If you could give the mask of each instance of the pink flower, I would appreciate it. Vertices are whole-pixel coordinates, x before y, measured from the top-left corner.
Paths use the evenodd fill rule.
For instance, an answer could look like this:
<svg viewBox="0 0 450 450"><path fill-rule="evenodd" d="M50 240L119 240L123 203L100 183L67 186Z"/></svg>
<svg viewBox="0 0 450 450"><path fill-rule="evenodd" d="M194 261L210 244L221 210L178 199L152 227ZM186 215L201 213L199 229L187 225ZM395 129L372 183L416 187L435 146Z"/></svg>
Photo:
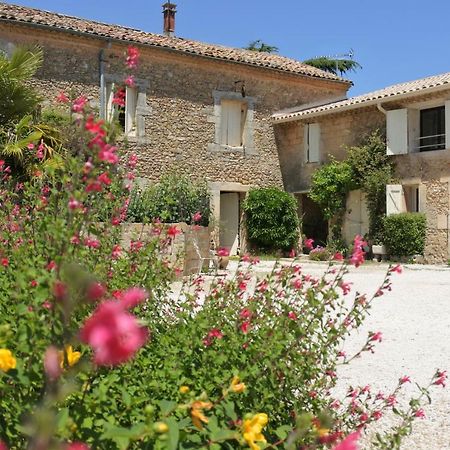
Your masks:
<svg viewBox="0 0 450 450"><path fill-rule="evenodd" d="M344 260L344 256L340 252L336 252L333 257L334 260L338 261L342 261Z"/></svg>
<svg viewBox="0 0 450 450"><path fill-rule="evenodd" d="M310 249L308 250L312 250L313 249L314 239L310 238L308 238L304 240L304 244L305 248Z"/></svg>
<svg viewBox="0 0 450 450"><path fill-rule="evenodd" d="M101 148L98 154L98 156L99 160L113 164L117 164L119 160L119 156L115 153L117 149L117 147L109 145L110 144L104 144Z"/></svg>
<svg viewBox="0 0 450 450"><path fill-rule="evenodd" d="M35 146L33 143L29 143L27 146L28 149L33 150Z"/></svg>
<svg viewBox="0 0 450 450"><path fill-rule="evenodd" d="M84 443L78 441L66 445L64 449L65 450L90 450L90 447L88 446Z"/></svg>
<svg viewBox="0 0 450 450"><path fill-rule="evenodd" d="M139 52L137 48L132 46L129 46L127 50L126 65L129 68L136 68L138 64L139 54Z"/></svg>
<svg viewBox="0 0 450 450"><path fill-rule="evenodd" d="M389 268L389 272L393 273L394 272L401 274L402 272L402 268L400 264L398 264Z"/></svg>
<svg viewBox="0 0 450 450"><path fill-rule="evenodd" d="M148 338L148 330L144 327L140 326L135 316L131 314L127 311L128 306L126 301L120 300L109 300L100 304L89 319L85 323L80 332L80 337L81 341L90 345L94 351L94 362L98 365L112 366L121 364L126 362L144 345ZM127 295L128 291L122 295Z"/></svg>
<svg viewBox="0 0 450 450"><path fill-rule="evenodd" d="M347 436L343 441L333 448L333 450L358 450L357 441L360 437L360 433L358 432L354 432Z"/></svg>
<svg viewBox="0 0 450 450"><path fill-rule="evenodd" d="M138 159L138 158L136 154L131 154L133 155L130 155L129 159L127 163L127 164L130 169L134 169L136 166Z"/></svg>
<svg viewBox="0 0 450 450"><path fill-rule="evenodd" d="M100 241L99 241L96 239L86 238L84 241L84 245L89 248L97 249L101 247Z"/></svg>
<svg viewBox="0 0 450 450"><path fill-rule="evenodd" d="M46 270L51 271L56 268L56 264L53 260L49 262L46 266Z"/></svg>
<svg viewBox="0 0 450 450"><path fill-rule="evenodd" d="M68 203L68 205L69 209L74 210L83 206L82 205L80 202L73 198L71 198Z"/></svg>
<svg viewBox="0 0 450 450"><path fill-rule="evenodd" d="M61 281L58 280L54 283L53 288L53 294L56 300L61 301L65 299L67 295L67 288L66 284Z"/></svg>
<svg viewBox="0 0 450 450"><path fill-rule="evenodd" d="M421 408L417 410L414 413L414 417L419 418L425 419L423 418L425 418L425 414L423 409Z"/></svg>
<svg viewBox="0 0 450 450"><path fill-rule="evenodd" d="M8 258L4 258L6 257L2 258L1 258L0 262L3 267L8 267L9 263L9 262Z"/></svg>
<svg viewBox="0 0 450 450"><path fill-rule="evenodd" d="M44 357L44 369L46 374L49 379L53 381L59 378L62 372L60 364L60 360L59 353L58 349L54 346L49 346L46 350Z"/></svg>
<svg viewBox="0 0 450 450"><path fill-rule="evenodd" d="M120 299L125 308L130 309L135 307L140 304L146 299L148 295L146 291L140 288L131 288L122 294Z"/></svg>
<svg viewBox="0 0 450 450"><path fill-rule="evenodd" d="M37 287L39 283L35 280L33 280L30 282L30 286L33 288Z"/></svg>
<svg viewBox="0 0 450 450"><path fill-rule="evenodd" d="M343 291L343 295L347 295L351 290L351 289L350 285L353 283L341 281L341 284L340 282L339 286Z"/></svg>
<svg viewBox="0 0 450 450"><path fill-rule="evenodd" d="M295 249L296 248L292 248L289 253L289 257L291 258L295 258L296 257L296 253L297 253Z"/></svg>
<svg viewBox="0 0 450 450"><path fill-rule="evenodd" d="M223 247L222 247L218 249L216 253L217 253L217 256L224 257L230 256L229 255L230 253L228 249Z"/></svg>
<svg viewBox="0 0 450 450"><path fill-rule="evenodd" d="M116 105L120 107L125 107L126 103L126 92L124 88L121 88L116 91L112 100L112 104Z"/></svg>
<svg viewBox="0 0 450 450"><path fill-rule="evenodd" d="M382 340L382 332L379 331L375 333L372 333L369 335L370 339L370 341L376 341L381 342Z"/></svg>
<svg viewBox="0 0 450 450"><path fill-rule="evenodd" d="M297 320L297 316L295 312L294 311L290 311L288 314L288 318L295 321Z"/></svg>
<svg viewBox="0 0 450 450"><path fill-rule="evenodd" d="M241 291L245 291L247 288L247 283L244 281L240 281L238 285L238 289Z"/></svg>
<svg viewBox="0 0 450 450"><path fill-rule="evenodd" d="M405 375L406 376L404 376L399 379L399 383L402 384L409 383L411 382L410 377Z"/></svg>
<svg viewBox="0 0 450 450"><path fill-rule="evenodd" d="M376 420L382 419L381 418L383 415L382 411L377 410L372 413L372 417Z"/></svg>
<svg viewBox="0 0 450 450"><path fill-rule="evenodd" d="M200 222L202 218L202 214L199 212L197 212L193 215L192 220L194 222Z"/></svg>
<svg viewBox="0 0 450 450"><path fill-rule="evenodd" d="M247 334L249 331L251 327L251 325L249 321L244 321L240 326L240 331L241 329L242 333Z"/></svg>
<svg viewBox="0 0 450 450"><path fill-rule="evenodd" d="M120 245L115 245L112 250L112 254L111 255L112 259L116 260L117 259L121 256L122 249L121 249Z"/></svg>
<svg viewBox="0 0 450 450"><path fill-rule="evenodd" d="M181 231L177 226L173 225L167 229L167 235L172 238L175 238L179 233L180 235Z"/></svg>
<svg viewBox="0 0 450 450"><path fill-rule="evenodd" d="M74 100L74 101L72 105L72 111L76 113L83 113L88 100L85 96L84 97L83 95Z"/></svg>
<svg viewBox="0 0 450 450"><path fill-rule="evenodd" d="M224 335L223 334L219 329L215 328L213 328L208 332L207 336L203 339L203 343L205 346L209 346L213 343L214 339L222 339Z"/></svg>
<svg viewBox="0 0 450 450"><path fill-rule="evenodd" d="M135 77L132 75L128 75L125 80L125 84L130 87L134 87L136 86L135 81Z"/></svg>
<svg viewBox="0 0 450 450"><path fill-rule="evenodd" d="M352 255L350 259L350 263L354 265L355 267L359 267L364 261L365 251L364 253L363 247L367 245L367 244L360 235L357 235L354 240L354 246Z"/></svg>
<svg viewBox="0 0 450 450"><path fill-rule="evenodd" d="M296 279L292 280L292 286L297 290L301 289L303 283L301 278L294 278Z"/></svg>
<svg viewBox="0 0 450 450"><path fill-rule="evenodd" d="M63 91L61 91L56 98L56 101L62 103L68 103L69 101L69 99Z"/></svg>
<svg viewBox="0 0 450 450"><path fill-rule="evenodd" d="M440 385L443 387L447 386L446 385L447 373L446 371L438 371L436 375L436 379L437 378L433 383L435 385Z"/></svg>
<svg viewBox="0 0 450 450"><path fill-rule="evenodd" d="M39 159L43 159L44 157L45 144L44 143L42 139L38 147L38 149L36 153L36 157Z"/></svg>
<svg viewBox="0 0 450 450"><path fill-rule="evenodd" d="M105 172L101 174L97 177L97 180L98 182L106 185L110 185L111 184L111 180L109 177L107 172Z"/></svg>
<svg viewBox="0 0 450 450"><path fill-rule="evenodd" d="M389 406L395 406L397 404L397 400L395 396L396 395L389 395L386 400L386 404Z"/></svg>
<svg viewBox="0 0 450 450"><path fill-rule="evenodd" d="M243 309L242 309L239 315L241 319L247 319L251 318L252 314L250 310L251 309L245 308Z"/></svg>
<svg viewBox="0 0 450 450"><path fill-rule="evenodd" d="M88 287L86 291L86 296L88 300L93 302L99 300L105 295L106 291L106 289L101 283L97 282L92 282Z"/></svg>
<svg viewBox="0 0 450 450"><path fill-rule="evenodd" d="M8 448L6 444L2 441L0 439L0 450L8 450Z"/></svg>

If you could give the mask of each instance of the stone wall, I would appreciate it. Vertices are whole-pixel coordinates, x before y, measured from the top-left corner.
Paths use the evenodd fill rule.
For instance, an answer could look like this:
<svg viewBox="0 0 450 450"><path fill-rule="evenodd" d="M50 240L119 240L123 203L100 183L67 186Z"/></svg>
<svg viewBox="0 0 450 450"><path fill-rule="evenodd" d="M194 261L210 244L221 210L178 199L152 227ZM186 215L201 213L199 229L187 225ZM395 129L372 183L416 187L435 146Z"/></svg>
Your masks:
<svg viewBox="0 0 450 450"><path fill-rule="evenodd" d="M139 156L138 168L140 176L156 182L161 174L171 168L176 167L184 173L214 182L238 182L245 185L282 185L282 181L274 133L270 118L273 111L322 99L342 98L347 88L346 84L300 76L283 72L210 59L173 51L141 46L141 63L136 77L143 87L145 108L141 111L146 132L139 138L129 138L129 151L135 151ZM98 39L18 25L0 24L0 43L3 48L12 44L25 44L36 43L43 47L45 52L45 63L33 83L43 94L48 106L54 106L53 100L60 91L88 94L93 106L99 106L99 75L101 67L106 77L120 77L124 72L124 53L126 46ZM214 142L215 133L213 93L219 91L234 91L238 80L244 81L246 94L254 100L253 123L253 149L251 153L228 151L211 151L208 146Z"/></svg>
<svg viewBox="0 0 450 450"><path fill-rule="evenodd" d="M175 237L167 248L167 252L163 255L169 260L173 267L182 269L182 274L186 276L198 273L201 262L201 258L210 258L210 245L211 231L208 227L192 226L183 223L163 224L163 234L169 226L174 225L182 232ZM132 241L139 240L146 241L155 237L155 228L152 224L130 223L123 223L122 228L121 246L128 247ZM209 262L205 260L202 266L202 270L208 271ZM211 269L213 265L211 260Z"/></svg>

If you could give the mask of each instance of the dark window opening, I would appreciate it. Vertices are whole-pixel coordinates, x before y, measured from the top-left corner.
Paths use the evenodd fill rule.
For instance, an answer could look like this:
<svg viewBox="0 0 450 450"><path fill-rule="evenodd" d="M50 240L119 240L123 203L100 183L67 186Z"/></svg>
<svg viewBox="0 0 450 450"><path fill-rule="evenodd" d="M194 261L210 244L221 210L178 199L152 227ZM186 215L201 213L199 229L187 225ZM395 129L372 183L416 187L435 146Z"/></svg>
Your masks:
<svg viewBox="0 0 450 450"><path fill-rule="evenodd" d="M426 151L441 150L445 149L445 106L426 109L420 111L420 133L419 148L420 152Z"/></svg>

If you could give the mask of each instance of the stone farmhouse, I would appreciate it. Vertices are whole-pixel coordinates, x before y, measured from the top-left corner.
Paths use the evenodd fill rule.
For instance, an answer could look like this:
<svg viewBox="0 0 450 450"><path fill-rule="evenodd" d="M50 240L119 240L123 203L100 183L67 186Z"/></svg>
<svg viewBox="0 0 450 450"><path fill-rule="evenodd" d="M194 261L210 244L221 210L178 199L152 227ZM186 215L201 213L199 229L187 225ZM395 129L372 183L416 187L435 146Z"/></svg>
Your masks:
<svg viewBox="0 0 450 450"><path fill-rule="evenodd" d="M124 80L124 54L129 45L137 46L141 54L135 88L127 88L123 128L132 151L139 154L139 176L155 182L161 174L175 166L194 177L206 177L211 188L216 222L221 224L220 243L236 252L239 245L240 202L251 186L283 186L275 134L271 119L273 112L294 105L308 104L313 101L330 102L344 98L351 82L285 57L197 42L173 36L176 5L167 2L164 6L164 34L153 34L125 27L101 23L25 7L0 3L0 48L9 52L17 45L39 45L44 51L44 64L36 76L35 83L51 106L60 91L86 94L103 117L108 117L111 105L111 94L114 84Z"/></svg>
<svg viewBox="0 0 450 450"><path fill-rule="evenodd" d="M0 3L0 49L9 53L18 45L40 45L44 51L44 65L33 81L51 107L60 91L87 94L93 107L105 118L110 117L113 86L123 80L123 56L129 44L136 46L142 55L134 88L127 87L122 126L130 149L139 155L139 176L146 180L156 182L162 173L174 167L196 178L207 178L211 191L215 223L220 225L220 245L231 248L234 254L243 244L241 233L241 201L252 186L280 186L297 196L305 230L314 237L325 238L327 227L317 206L307 197L312 173L332 155L338 159L345 159L345 146L358 144L362 136L377 128L387 132L387 151L396 161L399 184L387 186L387 209L389 214L404 211L426 212L428 224L425 255L428 262L444 262L450 257L449 218L450 190L450 73L389 87L369 94L346 98L352 82L285 57L198 42L174 36L176 6L170 2L163 5L164 21L163 34L156 34L30 8ZM349 242L355 234L364 234L369 226L363 193L354 190L349 196L343 233Z"/></svg>
<svg viewBox="0 0 450 450"><path fill-rule="evenodd" d="M335 102L329 102L313 106L303 106L273 115L273 122L276 133L285 189L297 195L300 203L305 225L319 232L324 226L321 213L307 196L313 171L333 156L338 160L346 157L345 147L358 144L362 136L376 129L386 132L387 143L386 152L395 159L398 183L387 186L387 215L402 212L424 212L427 218L427 230L425 252L426 261L432 263L446 262L450 257L449 220L450 202L450 73L444 74L395 85L374 92ZM360 191L352 191L348 199L343 234L349 242L355 234L365 234L368 230L368 217L363 195Z"/></svg>

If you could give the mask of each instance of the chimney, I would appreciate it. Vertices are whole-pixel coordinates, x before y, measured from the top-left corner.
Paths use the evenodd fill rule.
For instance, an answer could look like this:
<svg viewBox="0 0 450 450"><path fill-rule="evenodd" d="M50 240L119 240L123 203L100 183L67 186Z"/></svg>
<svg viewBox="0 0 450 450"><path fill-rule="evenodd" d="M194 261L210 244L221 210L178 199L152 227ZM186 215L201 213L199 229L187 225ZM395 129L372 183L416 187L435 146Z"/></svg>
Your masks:
<svg viewBox="0 0 450 450"><path fill-rule="evenodd" d="M170 2L170 1L162 5L163 9L164 21L164 35L169 36L169 37L174 36L175 26L175 24L176 4L174 4Z"/></svg>

